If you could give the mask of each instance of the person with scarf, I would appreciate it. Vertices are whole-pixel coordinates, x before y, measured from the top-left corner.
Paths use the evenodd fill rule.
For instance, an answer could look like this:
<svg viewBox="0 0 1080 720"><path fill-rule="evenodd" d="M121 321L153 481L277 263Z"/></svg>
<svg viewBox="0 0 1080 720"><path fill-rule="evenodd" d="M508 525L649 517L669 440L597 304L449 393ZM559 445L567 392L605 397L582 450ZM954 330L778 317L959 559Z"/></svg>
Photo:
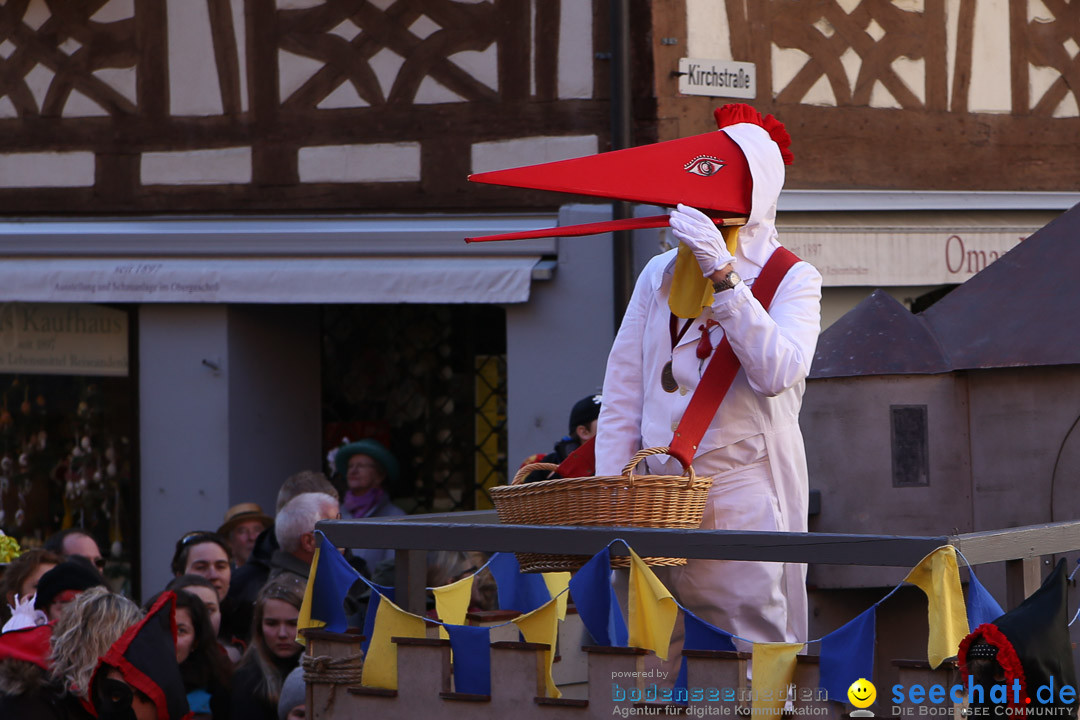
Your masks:
<svg viewBox="0 0 1080 720"><path fill-rule="evenodd" d="M607 362L595 450L597 476L618 475L638 449L671 445L695 392L706 386L701 380L715 348L726 338L741 366L690 454L697 475L713 477L701 528L761 531L807 531L808 466L797 417L820 328L821 274L800 260L785 271L767 311L751 290L779 245L775 222L777 202L790 158L790 137L780 122L743 104L724 106L716 112L719 151L679 165L688 173L721 181L726 172L732 179L727 194L750 209L745 225L725 235L708 215L680 203L668 221L681 246L654 257L640 274ZM689 559L685 566L658 570L658 575L679 601L709 623L753 642L806 641L807 631L805 565ZM645 460L649 474L684 475L680 460L660 454ZM677 671L682 645L682 623L677 623L667 668Z"/></svg>
<svg viewBox="0 0 1080 720"><path fill-rule="evenodd" d="M341 508L342 518L388 517L405 515L405 511L392 503L384 485L394 485L398 480L399 468L396 458L377 440L369 438L343 445L334 456L334 463L337 475L345 480L347 489ZM388 549L360 549L352 548L352 555L363 560L370 573L381 563L394 558L394 552Z"/></svg>

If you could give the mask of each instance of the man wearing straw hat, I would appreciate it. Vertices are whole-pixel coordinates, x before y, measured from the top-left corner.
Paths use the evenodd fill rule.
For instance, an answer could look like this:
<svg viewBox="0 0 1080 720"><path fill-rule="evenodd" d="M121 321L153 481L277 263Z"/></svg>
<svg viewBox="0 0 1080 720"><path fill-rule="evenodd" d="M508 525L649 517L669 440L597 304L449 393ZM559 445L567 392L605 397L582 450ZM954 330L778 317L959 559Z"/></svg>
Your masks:
<svg viewBox="0 0 1080 720"><path fill-rule="evenodd" d="M808 485L804 446L797 418L820 327L820 273L793 257L785 269L766 280L765 266L779 246L774 221L791 139L781 123L744 105L728 105L716 112L718 127L735 144L729 150L695 159L684 168L692 174L745 173L740 185L726 185L747 199L748 220L735 237L725 238L710 217L683 204L671 212L670 225L682 247L652 258L639 277L608 360L596 444L596 475L616 475L639 448L668 446L677 441L692 398L707 386L701 380L715 350L726 336L739 365L732 364L733 379L714 414L700 422L705 432L686 451L699 475L714 477L704 514L702 528L769 531L806 531ZM750 642L806 641L807 637L805 565L689 559L685 566L657 572L683 605L716 626ZM679 461L664 454L647 458L648 473L680 476L684 471ZM757 280L763 286L780 279L767 312L752 290ZM682 623L677 623L669 663L676 663L682 646Z"/></svg>

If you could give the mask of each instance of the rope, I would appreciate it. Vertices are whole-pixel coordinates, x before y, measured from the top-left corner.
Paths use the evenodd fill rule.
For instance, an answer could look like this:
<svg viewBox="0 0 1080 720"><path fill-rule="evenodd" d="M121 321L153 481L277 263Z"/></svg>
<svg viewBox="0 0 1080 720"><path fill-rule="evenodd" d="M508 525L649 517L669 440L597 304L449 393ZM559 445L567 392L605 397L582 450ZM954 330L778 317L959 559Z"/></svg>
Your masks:
<svg viewBox="0 0 1080 720"><path fill-rule="evenodd" d="M363 663L363 656L359 655L337 658L326 656L309 656L305 654L301 657L305 683L315 683L341 685L360 685Z"/></svg>

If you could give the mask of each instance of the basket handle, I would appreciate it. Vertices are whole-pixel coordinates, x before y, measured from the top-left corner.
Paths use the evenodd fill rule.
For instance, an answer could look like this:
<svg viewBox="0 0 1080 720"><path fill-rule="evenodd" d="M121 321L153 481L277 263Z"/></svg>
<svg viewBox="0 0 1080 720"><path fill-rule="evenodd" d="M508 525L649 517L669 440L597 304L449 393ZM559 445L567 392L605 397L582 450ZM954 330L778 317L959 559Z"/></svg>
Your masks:
<svg viewBox="0 0 1080 720"><path fill-rule="evenodd" d="M528 475L537 470L544 470L553 471L557 469L559 465L552 463L544 463L540 462L527 464L518 469L510 485L516 485L521 484Z"/></svg>
<svg viewBox="0 0 1080 720"><path fill-rule="evenodd" d="M631 486L633 485L635 477L634 470L639 463L647 457L655 455L669 454L669 448L664 446L639 450L624 468L622 474L627 477ZM685 487L690 488L696 480L696 475L692 466L688 465L685 470L687 481Z"/></svg>

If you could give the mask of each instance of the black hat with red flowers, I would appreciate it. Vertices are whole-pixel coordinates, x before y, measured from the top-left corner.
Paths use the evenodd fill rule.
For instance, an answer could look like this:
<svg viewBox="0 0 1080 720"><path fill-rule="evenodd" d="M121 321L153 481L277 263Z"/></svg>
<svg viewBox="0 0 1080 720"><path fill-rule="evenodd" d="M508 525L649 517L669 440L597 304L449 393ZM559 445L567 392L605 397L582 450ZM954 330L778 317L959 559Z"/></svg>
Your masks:
<svg viewBox="0 0 1080 720"><path fill-rule="evenodd" d="M960 644L958 656L963 682L966 686L971 675L975 684L983 688L982 696L973 698L972 707L1009 706L1011 714L1029 714L1036 708L1057 708L1050 713L1075 717L1077 706L1077 682L1068 627L1066 561L1061 560L1036 591L1018 606L989 623L980 624ZM994 685L1005 688L993 693Z"/></svg>

